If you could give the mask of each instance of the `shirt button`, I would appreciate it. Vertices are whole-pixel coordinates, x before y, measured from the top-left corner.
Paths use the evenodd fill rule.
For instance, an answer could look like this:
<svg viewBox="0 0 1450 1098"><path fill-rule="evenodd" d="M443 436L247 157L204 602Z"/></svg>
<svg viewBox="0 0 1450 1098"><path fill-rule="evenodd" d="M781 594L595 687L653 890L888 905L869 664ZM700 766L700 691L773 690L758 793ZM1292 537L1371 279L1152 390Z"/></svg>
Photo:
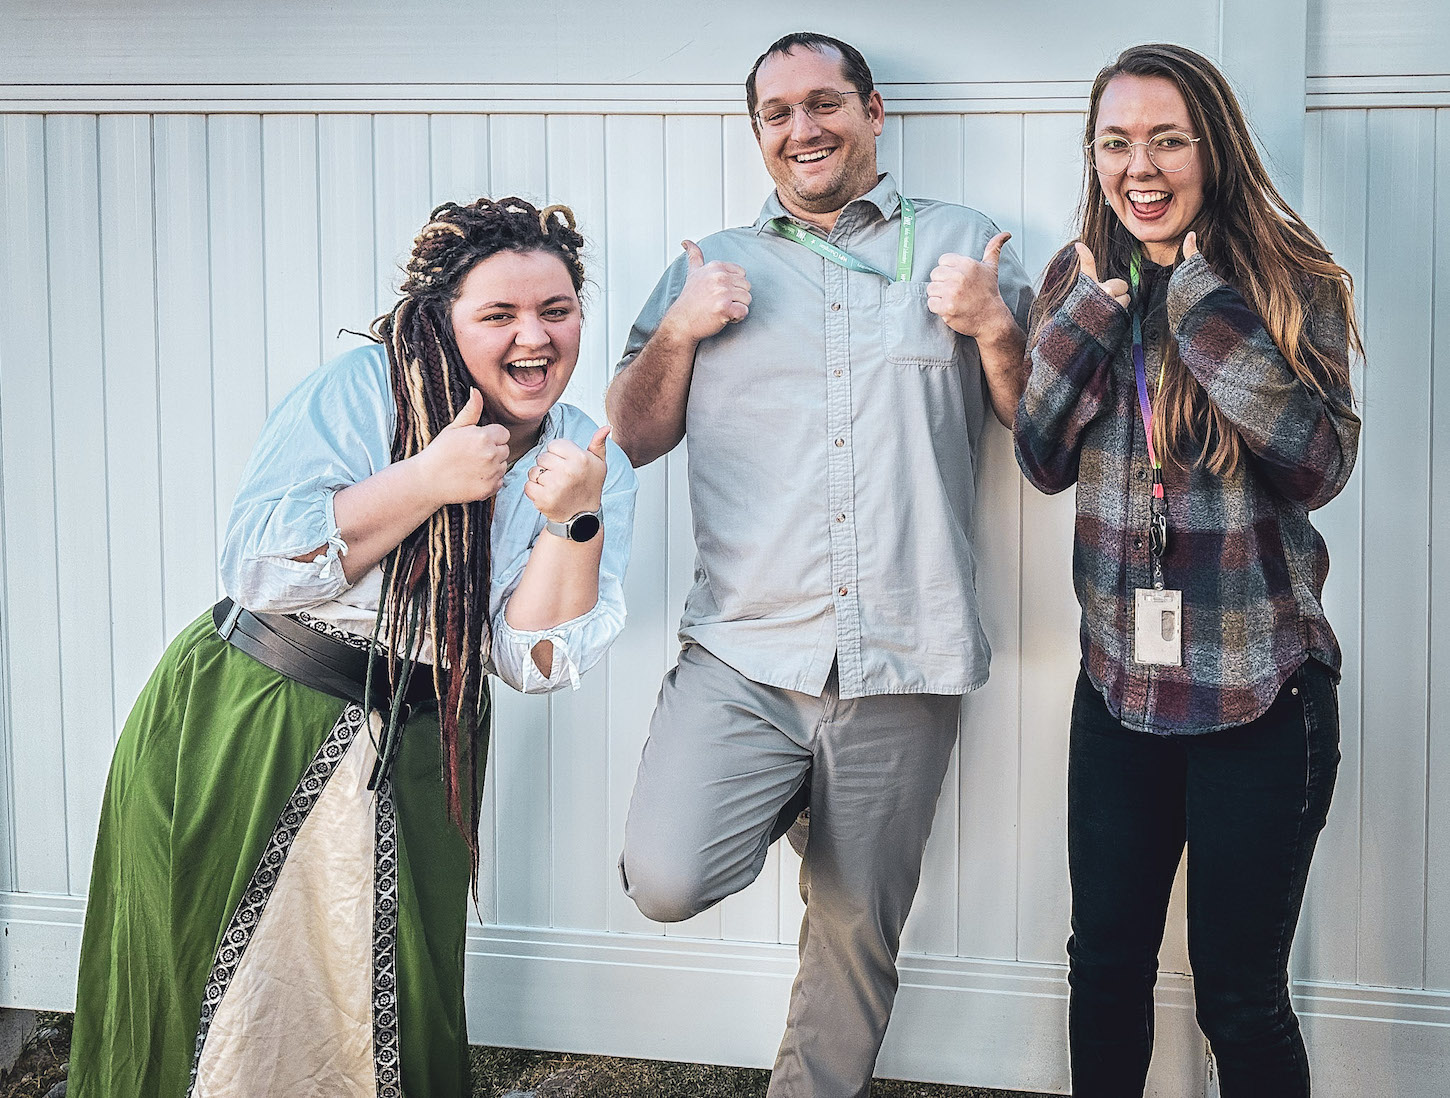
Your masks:
<svg viewBox="0 0 1450 1098"><path fill-rule="evenodd" d="M1133 540L1133 544L1135 549L1141 549L1143 543L1141 537L1135 537Z"/></svg>
<svg viewBox="0 0 1450 1098"><path fill-rule="evenodd" d="M841 369L834 369L833 373L835 377L841 377L843 372Z"/></svg>
<svg viewBox="0 0 1450 1098"><path fill-rule="evenodd" d="M844 522L846 518L845 513L838 513L835 517L835 521L838 523Z"/></svg>
<svg viewBox="0 0 1450 1098"><path fill-rule="evenodd" d="M841 307L840 302L832 302L830 307L832 311L839 311Z"/></svg>
<svg viewBox="0 0 1450 1098"><path fill-rule="evenodd" d="M1136 479L1141 482L1145 479L1145 472L1141 469L1136 472Z"/></svg>
<svg viewBox="0 0 1450 1098"><path fill-rule="evenodd" d="M841 596L846 596L849 592L848 587L842 585L838 590L838 594Z"/></svg>
<svg viewBox="0 0 1450 1098"><path fill-rule="evenodd" d="M834 441L834 445L839 448L839 447L843 447L845 443L843 438L836 438Z"/></svg>

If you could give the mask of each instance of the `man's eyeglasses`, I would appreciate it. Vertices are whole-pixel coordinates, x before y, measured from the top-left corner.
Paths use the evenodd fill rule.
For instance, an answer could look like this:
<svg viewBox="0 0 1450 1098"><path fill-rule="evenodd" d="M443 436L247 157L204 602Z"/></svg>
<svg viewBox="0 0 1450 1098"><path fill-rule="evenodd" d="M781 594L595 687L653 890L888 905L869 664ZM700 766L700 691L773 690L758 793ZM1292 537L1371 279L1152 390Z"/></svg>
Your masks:
<svg viewBox="0 0 1450 1098"><path fill-rule="evenodd" d="M870 96L870 92L853 91L847 92L824 91L817 93L798 103L773 103L755 112L754 117L760 127L767 129L783 129L791 124L795 110L802 109L809 119L818 121L831 117L845 106L848 95Z"/></svg>
<svg viewBox="0 0 1450 1098"><path fill-rule="evenodd" d="M1146 142L1130 142L1123 136L1111 134L1100 136L1085 146L1092 156L1095 169L1104 175L1113 176L1123 173L1130 166L1134 147L1145 146L1150 161L1158 170L1169 173L1180 171L1187 167L1193 155L1194 147L1201 139L1178 131L1158 133Z"/></svg>

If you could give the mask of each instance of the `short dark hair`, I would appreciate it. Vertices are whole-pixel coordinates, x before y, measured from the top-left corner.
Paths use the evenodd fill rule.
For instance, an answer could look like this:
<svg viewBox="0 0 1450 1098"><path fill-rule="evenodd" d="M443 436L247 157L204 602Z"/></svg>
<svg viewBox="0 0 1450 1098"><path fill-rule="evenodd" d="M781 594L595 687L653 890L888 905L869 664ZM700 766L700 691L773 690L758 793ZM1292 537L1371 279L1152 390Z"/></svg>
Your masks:
<svg viewBox="0 0 1450 1098"><path fill-rule="evenodd" d="M745 81L747 111L754 127L757 104L756 78L759 67L769 57L788 53L797 48L805 48L823 54L830 50L838 52L842 59L843 75L860 94L867 95L875 89L870 67L859 50L845 42L830 36L809 32L797 32L783 36L773 43L756 60Z"/></svg>

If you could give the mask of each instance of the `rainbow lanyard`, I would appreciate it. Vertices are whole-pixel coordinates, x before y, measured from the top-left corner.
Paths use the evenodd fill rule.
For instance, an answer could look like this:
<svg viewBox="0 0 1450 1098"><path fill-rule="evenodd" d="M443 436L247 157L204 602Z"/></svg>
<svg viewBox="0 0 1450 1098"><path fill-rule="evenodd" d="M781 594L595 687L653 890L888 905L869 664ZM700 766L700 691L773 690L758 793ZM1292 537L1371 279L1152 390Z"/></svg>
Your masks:
<svg viewBox="0 0 1450 1098"><path fill-rule="evenodd" d="M1141 277L1141 248L1134 247L1130 261L1130 279L1132 311L1132 352L1141 416L1144 427L1148 456L1153 472L1153 487L1150 505L1149 545L1152 562L1154 587L1163 588L1161 559L1166 551L1168 538L1167 511L1160 461L1155 451L1153 440L1153 411L1148 392L1141 314L1146 306L1140 299L1139 293ZM1164 377L1164 366L1160 363L1157 390L1161 391Z"/></svg>
<svg viewBox="0 0 1450 1098"><path fill-rule="evenodd" d="M857 258L838 246L819 237L784 217L776 217L768 223L768 227L778 234L849 270L877 275L889 281L893 281L889 275ZM910 281L914 251L915 208L910 199L900 196L901 214L896 281Z"/></svg>

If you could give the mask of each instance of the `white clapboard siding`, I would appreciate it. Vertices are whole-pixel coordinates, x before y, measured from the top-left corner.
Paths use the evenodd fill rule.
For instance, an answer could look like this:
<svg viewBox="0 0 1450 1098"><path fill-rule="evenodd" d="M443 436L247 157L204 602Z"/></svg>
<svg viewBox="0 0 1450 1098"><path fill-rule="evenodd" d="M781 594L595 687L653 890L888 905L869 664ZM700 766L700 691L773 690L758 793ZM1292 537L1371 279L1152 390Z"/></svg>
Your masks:
<svg viewBox="0 0 1450 1098"><path fill-rule="evenodd" d="M660 56L641 89L610 43L596 75L620 86L477 85L477 104L442 84L420 90L402 50L393 85L300 87L277 67L275 86L191 88L202 108L154 83L165 48L144 35L115 88L0 84L0 693L0 1006L69 1007L98 809L113 739L166 643L217 596L216 555L234 486L266 413L318 363L348 348L392 300L412 239L435 203L488 193L570 204L588 241L583 350L567 398L602 420L604 390L638 309L684 240L753 221L771 184L731 84L708 59L651 28ZM1214 49L1241 84L1289 192L1356 283L1369 364L1354 375L1364 424L1359 467L1342 496L1315 515L1333 559L1324 601L1344 651L1341 764L1333 809L1315 860L1291 967L1320 1094L1428 1097L1450 1072L1450 412L1450 72L1450 23L1409 0L1388 5L1329 0L1274 5L1256 24L1275 42L1304 37L1305 70L1250 73L1269 48L1231 29L1259 12L1248 0L1207 0L1158 12L1152 35ZM678 613L694 572L685 447L641 470L625 634L577 692L526 698L499 686L467 992L476 1041L766 1065L779 1038L802 910L795 853L777 843L755 885L682 925L645 920L622 891L616 865L630 793L661 678L674 662ZM979 455L976 578L995 659L990 683L968 698L903 949L902 988L880 1069L908 1077L1065 1092L1066 729L1078 659L1070 493L1045 498L1021 480L1007 431L990 424ZM870 20L891 86L879 160L911 194L969 203L994 218L1034 277L1068 237L1080 188L1084 96L1095 66L1126 42L1089 2L1076 16L1044 3L1029 16L975 3L977 31L1010 37L1016 19L1059 22L1064 30L1032 55L968 44L982 84L963 79L953 14L933 40ZM1180 878L1161 959L1153 1095L1204 1093L1208 1063L1193 1019ZM19 75L40 71L33 23L20 22ZM865 16L849 12L827 29L864 40ZM81 50L65 76L84 83L91 63ZM245 50L251 24L240 14L228 26ZM380 4L362 3L375 30L388 24Z"/></svg>

